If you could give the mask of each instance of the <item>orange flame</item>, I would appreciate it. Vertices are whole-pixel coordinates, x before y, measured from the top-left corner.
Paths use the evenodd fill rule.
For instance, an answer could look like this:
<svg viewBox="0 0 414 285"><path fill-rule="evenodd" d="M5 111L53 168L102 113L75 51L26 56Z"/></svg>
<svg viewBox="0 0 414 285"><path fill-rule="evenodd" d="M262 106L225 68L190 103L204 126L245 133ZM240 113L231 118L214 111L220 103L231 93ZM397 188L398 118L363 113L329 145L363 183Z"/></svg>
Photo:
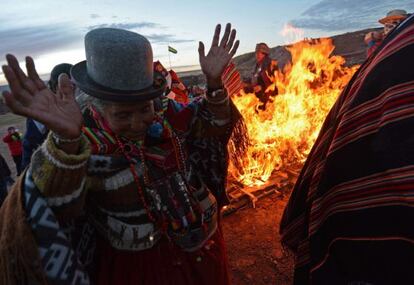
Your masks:
<svg viewBox="0 0 414 285"><path fill-rule="evenodd" d="M331 38L311 41L302 41L292 45L288 49L292 56L292 64L287 65L282 72L276 71L272 78L273 83L267 90L274 90L277 86L279 94L273 98L273 103L268 103L264 111L258 110L259 101L254 93L246 94L242 90L240 95L232 99L244 118L250 140L245 157L237 157L235 161L230 163L229 172L230 180L235 179L247 187L264 185L271 175L279 170L287 169L291 165L298 162L303 163L317 137L322 124L327 114L342 90L348 82L358 66L344 67L345 59L339 56L330 56L334 48ZM229 151L235 153L235 144L229 143Z"/></svg>

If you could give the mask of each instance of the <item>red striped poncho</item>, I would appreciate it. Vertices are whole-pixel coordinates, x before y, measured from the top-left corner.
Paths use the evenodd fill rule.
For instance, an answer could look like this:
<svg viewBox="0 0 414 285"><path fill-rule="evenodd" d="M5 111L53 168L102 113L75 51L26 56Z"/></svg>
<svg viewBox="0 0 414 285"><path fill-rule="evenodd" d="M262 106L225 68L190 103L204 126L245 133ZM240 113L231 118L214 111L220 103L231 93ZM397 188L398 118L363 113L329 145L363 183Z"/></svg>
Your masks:
<svg viewBox="0 0 414 285"><path fill-rule="evenodd" d="M300 175L284 213L280 228L283 238L283 243L295 252L297 257L293 284L414 284L414 276L412 268L414 257L414 49L414 18L410 17L390 34L375 52L361 67L351 80L330 112Z"/></svg>

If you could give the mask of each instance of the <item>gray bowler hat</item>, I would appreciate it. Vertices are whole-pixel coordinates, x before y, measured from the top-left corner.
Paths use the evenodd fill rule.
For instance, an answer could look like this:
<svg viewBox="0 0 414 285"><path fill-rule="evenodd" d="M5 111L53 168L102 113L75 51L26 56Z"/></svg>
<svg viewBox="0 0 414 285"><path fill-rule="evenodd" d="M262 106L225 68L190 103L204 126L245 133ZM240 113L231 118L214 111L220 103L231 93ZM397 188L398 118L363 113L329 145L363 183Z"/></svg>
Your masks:
<svg viewBox="0 0 414 285"><path fill-rule="evenodd" d="M86 93L90 95L104 100L118 102L132 102L149 100L158 97L165 91L166 81L164 77L153 70L153 57L151 45L145 37L139 34L125 30L109 28L100 28L88 32L85 37L85 44L86 60L74 65L71 71L71 76L77 86Z"/></svg>

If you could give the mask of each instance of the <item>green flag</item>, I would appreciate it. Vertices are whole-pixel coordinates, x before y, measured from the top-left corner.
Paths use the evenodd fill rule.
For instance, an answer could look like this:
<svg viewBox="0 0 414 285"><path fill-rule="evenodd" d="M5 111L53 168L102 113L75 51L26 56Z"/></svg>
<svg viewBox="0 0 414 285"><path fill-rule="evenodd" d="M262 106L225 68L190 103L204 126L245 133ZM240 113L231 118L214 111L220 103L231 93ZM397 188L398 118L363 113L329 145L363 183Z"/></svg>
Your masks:
<svg viewBox="0 0 414 285"><path fill-rule="evenodd" d="M172 53L177 54L177 50L170 46L168 46L168 51Z"/></svg>

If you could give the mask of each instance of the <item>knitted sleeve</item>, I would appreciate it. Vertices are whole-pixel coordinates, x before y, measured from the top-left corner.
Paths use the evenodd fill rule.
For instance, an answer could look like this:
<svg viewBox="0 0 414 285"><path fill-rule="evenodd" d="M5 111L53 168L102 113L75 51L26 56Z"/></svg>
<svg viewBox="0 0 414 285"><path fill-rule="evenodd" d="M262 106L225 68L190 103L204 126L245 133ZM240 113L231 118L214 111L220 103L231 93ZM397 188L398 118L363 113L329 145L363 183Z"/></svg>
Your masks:
<svg viewBox="0 0 414 285"><path fill-rule="evenodd" d="M45 198L48 204L54 211L58 218L64 221L71 219L80 214L85 200L85 187L87 163L91 153L89 144L85 138L82 138L79 154L75 155L70 155L57 148L50 134L42 145L33 155L30 167L32 175L33 181L42 194Z"/></svg>

